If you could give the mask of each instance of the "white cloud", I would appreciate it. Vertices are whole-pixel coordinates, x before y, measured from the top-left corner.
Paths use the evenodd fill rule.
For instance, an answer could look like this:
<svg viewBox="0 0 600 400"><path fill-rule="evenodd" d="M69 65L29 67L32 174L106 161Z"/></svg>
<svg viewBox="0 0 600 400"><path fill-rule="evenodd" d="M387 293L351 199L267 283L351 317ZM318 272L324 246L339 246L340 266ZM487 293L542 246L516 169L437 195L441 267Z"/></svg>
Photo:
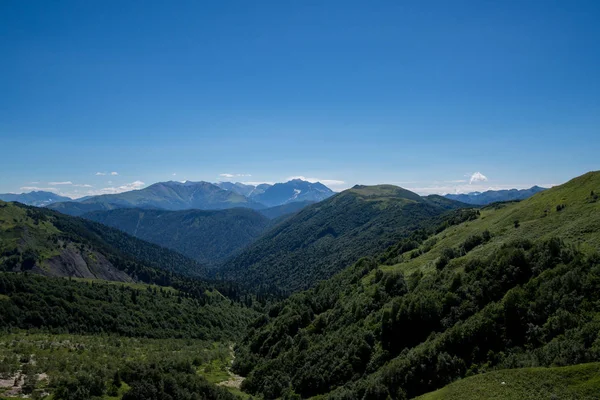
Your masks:
<svg viewBox="0 0 600 400"><path fill-rule="evenodd" d="M176 176L176 173L173 173L172 176Z"/></svg>
<svg viewBox="0 0 600 400"><path fill-rule="evenodd" d="M110 174L111 176L115 176L120 175L116 172L111 172Z"/></svg>
<svg viewBox="0 0 600 400"><path fill-rule="evenodd" d="M73 186L78 187L88 188L92 188L94 186L87 184L73 184Z"/></svg>
<svg viewBox="0 0 600 400"><path fill-rule="evenodd" d="M64 181L60 182L48 182L48 184L53 186L58 185L72 185L74 184L70 181Z"/></svg>
<svg viewBox="0 0 600 400"><path fill-rule="evenodd" d="M470 178L469 184L473 184L475 182L479 182L488 181L488 179L486 176L479 172L476 172L472 174Z"/></svg>
<svg viewBox="0 0 600 400"><path fill-rule="evenodd" d="M126 184L116 187L108 187L100 189L93 194L116 194L128 191L141 189L146 184L143 182L138 180L131 183Z"/></svg>
<svg viewBox="0 0 600 400"><path fill-rule="evenodd" d="M81 197L88 196L94 196L108 194L116 194L128 191L142 189L145 185L145 183L141 181L135 181L130 183L129 183L118 186L112 186L106 187L99 189L91 189L93 185L72 185L75 186L85 188L90 190L82 190L84 191L75 190L66 192L55 190L53 192L76 199Z"/></svg>
<svg viewBox="0 0 600 400"><path fill-rule="evenodd" d="M250 177L253 175L249 174L239 173L234 174L228 173L223 173L218 175L220 176L220 177L229 179L237 177Z"/></svg>
<svg viewBox="0 0 600 400"><path fill-rule="evenodd" d="M302 176L293 176L287 178L287 182L288 181L296 179L299 179L313 183L319 182L329 187L329 186L338 188L342 187L346 188L348 186L345 181L341 180L330 179L326 179L314 178Z"/></svg>
<svg viewBox="0 0 600 400"><path fill-rule="evenodd" d="M96 174L94 175L99 176L104 176L107 174L103 172L96 172Z"/></svg>
<svg viewBox="0 0 600 400"><path fill-rule="evenodd" d="M243 183L241 184L256 186L263 184L266 184L271 185L275 184L275 182L259 181L245 181L240 183Z"/></svg>

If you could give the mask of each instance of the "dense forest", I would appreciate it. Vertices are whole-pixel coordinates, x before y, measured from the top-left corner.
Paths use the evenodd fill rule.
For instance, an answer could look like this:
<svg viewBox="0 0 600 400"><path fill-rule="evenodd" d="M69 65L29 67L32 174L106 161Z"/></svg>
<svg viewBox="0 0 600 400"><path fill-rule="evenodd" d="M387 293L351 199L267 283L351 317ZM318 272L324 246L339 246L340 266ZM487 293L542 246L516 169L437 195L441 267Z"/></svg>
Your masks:
<svg viewBox="0 0 600 400"><path fill-rule="evenodd" d="M85 214L83 217L121 230L140 239L174 250L202 264L213 265L223 261L237 251L253 242L270 224L270 219L255 210L240 208L224 210L187 210L181 211L147 210L127 208L108 211L101 211Z"/></svg>
<svg viewBox="0 0 600 400"><path fill-rule="evenodd" d="M100 334L111 333L134 337L165 338L193 338L217 340L232 339L241 332L249 320L256 312L249 308L242 308L216 291L207 291L198 297L192 293L159 286L98 281L87 281L45 277L29 273L0 273L0 328L8 329L13 328L43 330L54 333Z"/></svg>
<svg viewBox="0 0 600 400"><path fill-rule="evenodd" d="M447 384L458 378L492 369L534 366L568 365L596 360L600 357L600 307L600 257L596 254L586 256L556 238L535 245L526 241L507 244L489 257L471 260L461 272L443 267L427 275L415 274L408 277L397 271L384 272L373 259L364 259L334 278L271 308L268 314L256 320L250 333L239 350L235 368L248 377L244 383L245 390L271 398L296 393L304 398L327 393L329 398L410 398Z"/></svg>

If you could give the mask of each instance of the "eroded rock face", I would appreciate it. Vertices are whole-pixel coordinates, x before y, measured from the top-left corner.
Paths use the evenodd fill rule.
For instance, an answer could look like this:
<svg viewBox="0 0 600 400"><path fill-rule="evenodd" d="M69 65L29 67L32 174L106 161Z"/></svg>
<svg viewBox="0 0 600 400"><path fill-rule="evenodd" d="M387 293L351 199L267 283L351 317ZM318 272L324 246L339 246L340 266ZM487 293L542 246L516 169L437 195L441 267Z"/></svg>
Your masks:
<svg viewBox="0 0 600 400"><path fill-rule="evenodd" d="M40 265L36 265L32 271L47 276L70 277L107 280L125 282L133 282L133 279L124 272L119 270L115 267L101 254L95 251L81 250L73 245L69 245L61 250L60 255L52 257L46 260Z"/></svg>

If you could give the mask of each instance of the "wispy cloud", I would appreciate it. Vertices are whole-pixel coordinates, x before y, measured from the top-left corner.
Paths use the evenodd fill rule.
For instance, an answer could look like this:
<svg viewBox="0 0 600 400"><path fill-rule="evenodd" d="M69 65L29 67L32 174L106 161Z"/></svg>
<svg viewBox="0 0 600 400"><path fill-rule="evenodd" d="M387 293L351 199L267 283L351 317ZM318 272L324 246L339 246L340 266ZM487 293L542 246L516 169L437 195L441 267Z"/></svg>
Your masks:
<svg viewBox="0 0 600 400"><path fill-rule="evenodd" d="M70 181L62 181L60 182L48 182L48 185L53 185L51 186L60 185L72 185L74 184Z"/></svg>
<svg viewBox="0 0 600 400"><path fill-rule="evenodd" d="M96 172L96 174L94 175L99 176L104 176L107 174L104 172Z"/></svg>
<svg viewBox="0 0 600 400"><path fill-rule="evenodd" d="M326 179L309 177L301 176L292 176L285 179L288 181L296 179L300 179L306 181L314 183L319 182L333 189L338 189L347 188L348 186L346 182L342 180L332 179Z"/></svg>
<svg viewBox="0 0 600 400"><path fill-rule="evenodd" d="M111 172L110 174L111 176L115 176L120 175L116 172Z"/></svg>
<svg viewBox="0 0 600 400"><path fill-rule="evenodd" d="M271 185L275 184L275 182L267 181L243 181L242 184L249 185L257 186L262 184L266 184Z"/></svg>
<svg viewBox="0 0 600 400"><path fill-rule="evenodd" d="M470 178L469 184L473 184L475 182L481 182L488 181L488 179L486 176L479 172L476 172L472 174Z"/></svg>
<svg viewBox="0 0 600 400"><path fill-rule="evenodd" d="M141 189L145 186L144 182L138 180L133 182L117 186L108 186L103 188L94 189L93 185L85 184L73 184L71 190L60 190L57 188L24 187L20 190L29 191L36 190L49 191L75 199L86 196L94 196L108 194L116 194L128 191ZM84 190L79 190L78 188L82 188ZM112 183L109 180L109 185Z"/></svg>
<svg viewBox="0 0 600 400"><path fill-rule="evenodd" d="M249 174L237 173L236 174L226 173L222 173L218 175L222 178L226 178L229 179L237 177L250 177L253 175Z"/></svg>
<svg viewBox="0 0 600 400"><path fill-rule="evenodd" d="M146 184L140 180L130 183L115 187L107 187L93 191L89 191L87 195L115 194L133 190L137 190L143 188Z"/></svg>

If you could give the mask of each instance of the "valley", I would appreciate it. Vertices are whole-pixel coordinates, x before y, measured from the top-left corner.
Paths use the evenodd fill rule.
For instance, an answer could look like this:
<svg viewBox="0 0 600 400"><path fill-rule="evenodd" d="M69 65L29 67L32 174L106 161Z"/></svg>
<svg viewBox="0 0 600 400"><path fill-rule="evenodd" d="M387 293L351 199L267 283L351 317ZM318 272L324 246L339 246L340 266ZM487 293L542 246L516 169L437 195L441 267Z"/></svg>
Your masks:
<svg viewBox="0 0 600 400"><path fill-rule="evenodd" d="M522 200L474 206L439 196L421 196L393 185L357 186L320 201L291 203L270 209L180 210L123 207L71 217L51 209L0 202L0 358L3 396L63 399L97 399L195 398L200 392L207 398L421 399L484 398L536 398L547 395L586 400L600 388L594 378L600 353L599 265L600 243L600 173L591 172Z"/></svg>

